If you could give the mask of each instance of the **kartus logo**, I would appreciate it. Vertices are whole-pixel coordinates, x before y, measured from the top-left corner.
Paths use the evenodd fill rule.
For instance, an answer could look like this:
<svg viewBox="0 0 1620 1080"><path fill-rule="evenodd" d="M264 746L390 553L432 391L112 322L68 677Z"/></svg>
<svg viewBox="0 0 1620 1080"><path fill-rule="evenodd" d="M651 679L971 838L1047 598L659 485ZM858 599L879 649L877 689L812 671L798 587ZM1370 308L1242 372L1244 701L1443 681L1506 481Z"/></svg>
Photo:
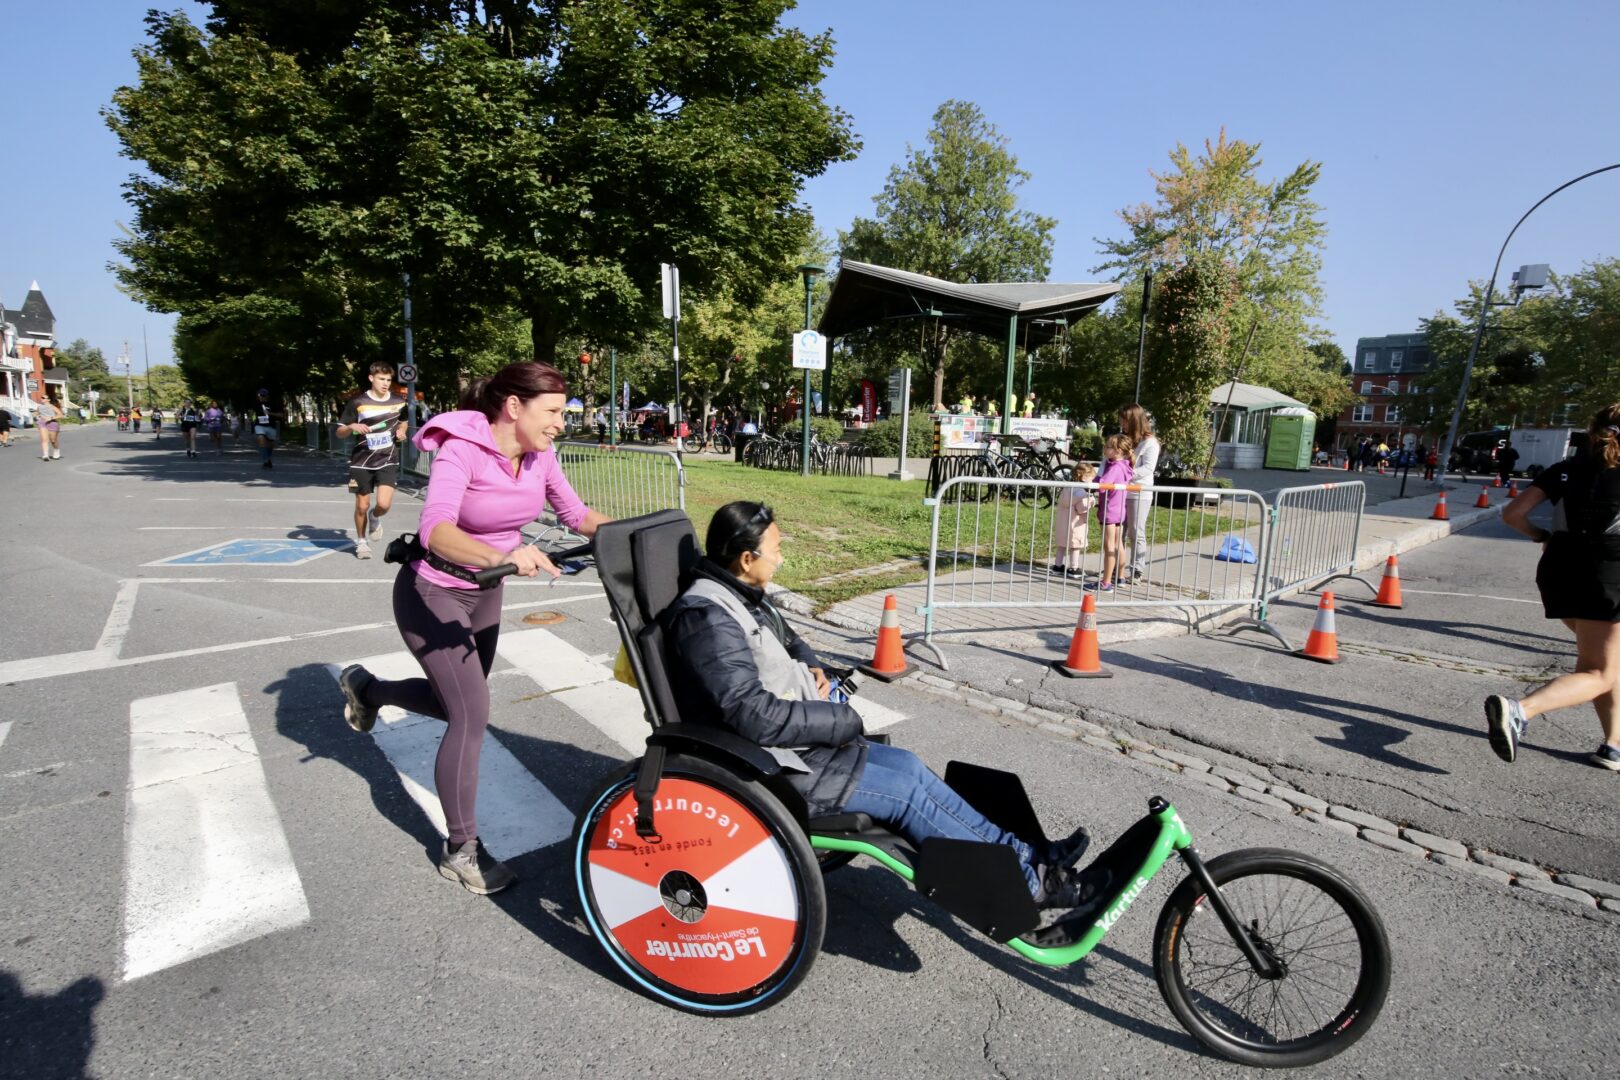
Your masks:
<svg viewBox="0 0 1620 1080"><path fill-rule="evenodd" d="M1130 905L1141 894L1149 880L1139 876L1121 895L1117 903L1099 919L1098 924L1106 933L1123 915Z"/></svg>

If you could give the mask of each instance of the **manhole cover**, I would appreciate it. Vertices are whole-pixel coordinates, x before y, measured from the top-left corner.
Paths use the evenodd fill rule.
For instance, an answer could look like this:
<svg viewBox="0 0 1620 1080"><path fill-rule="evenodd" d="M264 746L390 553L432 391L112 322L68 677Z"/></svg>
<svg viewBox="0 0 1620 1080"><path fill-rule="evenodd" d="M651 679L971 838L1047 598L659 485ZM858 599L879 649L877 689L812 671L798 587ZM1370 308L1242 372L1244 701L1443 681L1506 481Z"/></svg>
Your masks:
<svg viewBox="0 0 1620 1080"><path fill-rule="evenodd" d="M563 613L551 610L544 610L527 613L522 620L525 624L538 625L553 625L561 623L566 617Z"/></svg>

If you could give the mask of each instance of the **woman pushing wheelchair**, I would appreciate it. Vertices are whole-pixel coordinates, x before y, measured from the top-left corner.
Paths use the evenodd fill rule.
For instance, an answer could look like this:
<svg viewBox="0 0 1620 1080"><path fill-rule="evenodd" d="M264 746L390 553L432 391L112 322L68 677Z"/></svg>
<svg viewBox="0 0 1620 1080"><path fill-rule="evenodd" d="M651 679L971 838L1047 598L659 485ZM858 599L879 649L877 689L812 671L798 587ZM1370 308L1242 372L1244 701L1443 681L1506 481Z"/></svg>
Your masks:
<svg viewBox="0 0 1620 1080"><path fill-rule="evenodd" d="M934 837L1008 845L1015 852L1036 904L1047 909L1071 909L1085 904L1109 887L1107 869L1076 871L1073 866L1086 847L1085 830L1038 847L992 823L909 751L866 740L860 715L844 699L809 645L796 635L766 597L765 589L783 562L781 533L767 505L745 501L726 504L715 513L706 536L706 556L697 563L664 620L673 687L681 715L705 717L768 749L789 766L791 786L804 798L812 815L864 813L916 845Z"/></svg>

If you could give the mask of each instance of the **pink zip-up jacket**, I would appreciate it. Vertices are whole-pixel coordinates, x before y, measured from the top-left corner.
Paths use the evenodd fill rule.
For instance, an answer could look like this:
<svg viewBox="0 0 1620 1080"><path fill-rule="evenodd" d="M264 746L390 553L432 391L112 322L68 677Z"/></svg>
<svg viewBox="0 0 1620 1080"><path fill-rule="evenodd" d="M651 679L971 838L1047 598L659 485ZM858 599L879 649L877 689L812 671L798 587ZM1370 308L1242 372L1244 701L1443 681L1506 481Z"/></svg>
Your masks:
<svg viewBox="0 0 1620 1080"><path fill-rule="evenodd" d="M1098 517L1101 524L1123 524L1126 514L1127 492L1121 490L1099 491L1098 509ZM1125 459L1117 459L1107 463L1095 482L1099 483L1128 484L1132 483L1133 470L1130 461Z"/></svg>
<svg viewBox="0 0 1620 1080"><path fill-rule="evenodd" d="M448 522L475 539L505 553L519 546L521 528L535 521L548 502L564 525L577 529L589 512L567 481L552 449L524 455L515 474L506 456L496 446L489 422L481 411L450 411L436 416L418 431L413 442L423 452L434 452L425 502L417 531L425 547L437 526ZM449 576L418 560L412 566L425 581L448 588L475 589L475 585Z"/></svg>

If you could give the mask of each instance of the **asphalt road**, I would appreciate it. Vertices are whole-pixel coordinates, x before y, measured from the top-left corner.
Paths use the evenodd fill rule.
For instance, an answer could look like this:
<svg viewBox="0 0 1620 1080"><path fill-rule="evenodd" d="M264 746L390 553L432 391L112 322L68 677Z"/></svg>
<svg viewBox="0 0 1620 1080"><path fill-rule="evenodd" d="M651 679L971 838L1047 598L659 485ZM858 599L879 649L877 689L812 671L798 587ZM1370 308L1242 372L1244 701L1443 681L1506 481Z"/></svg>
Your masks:
<svg viewBox="0 0 1620 1080"><path fill-rule="evenodd" d="M238 540L340 540L349 514L336 465L288 456L268 475L246 453L188 463L174 442L92 428L66 432L64 459L45 465L19 448L0 452L7 631L0 646L0 842L8 853L0 886L0 1077L736 1076L1233 1076L1245 1071L1208 1056L1178 1028L1153 984L1150 947L1155 913L1178 874L1162 874L1091 959L1065 971L1038 970L963 928L886 872L860 862L828 879L831 914L824 950L805 983L779 1006L745 1018L715 1019L678 1014L628 989L584 928L565 843L543 842L512 859L521 883L491 900L470 895L434 872L438 833L412 792L407 729L373 738L348 731L328 664L399 653L386 599L392 568L336 548L300 564L150 564ZM1398 968L1384 1016L1357 1046L1314 1073L1325 1076L1613 1075L1620 1062L1610 1030L1620 982L1620 920L1408 858L1114 754L902 684L869 691L896 738L938 768L953 757L1018 770L1052 833L1084 822L1104 841L1138 817L1153 792L1173 799L1208 854L1261 844L1305 850L1345 868L1374 898L1389 928ZM630 755L601 703L548 686L547 658L610 664L615 634L591 580L510 585L494 689L494 737L516 764L510 813L482 812L485 828L548 835L546 793L569 819L601 777ZM1504 773L1482 744L1434 758L1417 721L1377 756L1327 746L1370 776L1403 772L1391 754L1455 776L1478 770L1476 789L1521 782L1524 794L1586 783L1589 770L1539 749L1587 750L1578 717L1567 737L1547 724L1519 769ZM1140 656L1168 657L1156 673L1143 660L1106 688L1137 700L1108 707L1162 733L1190 722L1172 687L1223 681L1200 648L1259 664L1265 646L1191 640L1144 643ZM259 886L205 899L209 919L160 917L198 899L184 892L227 837L207 828L232 816L266 845ZM1406 618L1481 625L1480 656L1528 668L1543 662L1534 619L1502 626L1489 603L1446 610L1427 597ZM1203 689L1200 720L1210 729L1249 709L1280 747L1318 740L1294 714ZM1393 694L1407 715L1428 717L1439 705L1389 686L1407 667L1359 653L1333 671L1365 697ZM1301 663L1275 668L1276 693L1324 696L1323 669ZM1486 677L1434 670L1468 689L1454 693L1458 729L1475 720ZM1477 538L1501 570L1487 591L1507 595L1520 548ZM1445 634L1383 621L1378 641L1402 646L1405 634ZM219 759L218 771L184 776L183 763ZM416 504L403 500L389 528L409 527ZM152 795L177 790L193 800L176 810ZM1473 642L1453 632L1448 653L1472 656ZM554 611L562 621L535 628L521 618ZM1346 725L1317 718L1330 738L1346 738ZM1408 587L1426 587L1416 555Z"/></svg>

